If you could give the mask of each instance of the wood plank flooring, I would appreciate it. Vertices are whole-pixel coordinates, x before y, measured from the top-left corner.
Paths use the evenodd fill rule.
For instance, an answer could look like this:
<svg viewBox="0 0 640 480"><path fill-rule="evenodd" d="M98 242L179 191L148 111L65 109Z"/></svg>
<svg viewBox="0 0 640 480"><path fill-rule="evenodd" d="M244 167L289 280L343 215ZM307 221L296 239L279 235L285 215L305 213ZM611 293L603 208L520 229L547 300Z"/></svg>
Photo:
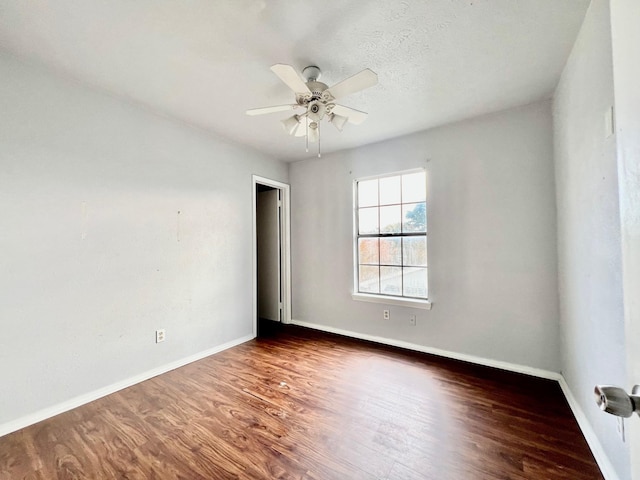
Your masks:
<svg viewBox="0 0 640 480"><path fill-rule="evenodd" d="M557 383L289 326L267 338L255 340L152 379L43 422L0 438L0 479L267 479L362 480L553 479L589 480L603 479Z"/></svg>

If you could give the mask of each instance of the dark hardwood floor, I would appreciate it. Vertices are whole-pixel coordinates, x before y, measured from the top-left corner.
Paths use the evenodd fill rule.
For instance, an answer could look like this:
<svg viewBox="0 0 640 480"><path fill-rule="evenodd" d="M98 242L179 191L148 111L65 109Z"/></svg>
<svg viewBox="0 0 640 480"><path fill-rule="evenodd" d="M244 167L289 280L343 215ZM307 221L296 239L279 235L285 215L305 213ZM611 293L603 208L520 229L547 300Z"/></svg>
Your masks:
<svg viewBox="0 0 640 480"><path fill-rule="evenodd" d="M173 371L9 435L0 438L0 479L304 479L328 480L373 479L415 480L420 479L603 479L557 383L483 367L288 326L263 337Z"/></svg>

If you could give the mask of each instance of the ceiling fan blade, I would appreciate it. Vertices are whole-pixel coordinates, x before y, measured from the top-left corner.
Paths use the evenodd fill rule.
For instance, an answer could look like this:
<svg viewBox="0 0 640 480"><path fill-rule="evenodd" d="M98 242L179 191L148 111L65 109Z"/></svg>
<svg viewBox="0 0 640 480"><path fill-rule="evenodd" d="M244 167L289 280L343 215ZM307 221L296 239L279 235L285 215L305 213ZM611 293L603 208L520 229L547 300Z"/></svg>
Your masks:
<svg viewBox="0 0 640 480"><path fill-rule="evenodd" d="M330 111L335 115L343 117L347 117L349 122L355 124L359 124L363 122L367 118L368 114L364 112L348 107L341 105L335 105Z"/></svg>
<svg viewBox="0 0 640 480"><path fill-rule="evenodd" d="M275 106L250 109L246 111L246 114L252 116L265 114L278 112L282 111L291 110L301 106L297 104L291 104L289 105L281 105Z"/></svg>
<svg viewBox="0 0 640 480"><path fill-rule="evenodd" d="M294 68L290 65L282 64L276 64L271 66L271 70L295 93L309 93L310 91L305 82L301 78Z"/></svg>
<svg viewBox="0 0 640 480"><path fill-rule="evenodd" d="M376 73L369 69L366 69L338 83L326 90L336 99L365 89L377 84L378 78Z"/></svg>

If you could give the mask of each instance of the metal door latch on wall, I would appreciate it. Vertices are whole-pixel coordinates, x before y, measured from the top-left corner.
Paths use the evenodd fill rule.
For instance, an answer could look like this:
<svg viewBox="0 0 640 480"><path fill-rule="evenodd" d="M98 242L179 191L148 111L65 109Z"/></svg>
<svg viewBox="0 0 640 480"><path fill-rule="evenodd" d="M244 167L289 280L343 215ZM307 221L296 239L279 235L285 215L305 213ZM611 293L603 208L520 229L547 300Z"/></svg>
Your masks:
<svg viewBox="0 0 640 480"><path fill-rule="evenodd" d="M596 385L594 392L596 398L596 402L601 410L613 415L626 418L632 416L634 412L640 415L640 385L635 385L630 396L623 388L610 385Z"/></svg>

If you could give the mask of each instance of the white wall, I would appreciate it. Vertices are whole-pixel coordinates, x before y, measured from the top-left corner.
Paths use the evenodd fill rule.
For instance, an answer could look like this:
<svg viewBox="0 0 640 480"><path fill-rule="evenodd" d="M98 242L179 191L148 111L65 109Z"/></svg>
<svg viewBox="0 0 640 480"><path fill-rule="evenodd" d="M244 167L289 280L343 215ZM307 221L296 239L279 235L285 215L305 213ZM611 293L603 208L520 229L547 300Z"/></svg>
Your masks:
<svg viewBox="0 0 640 480"><path fill-rule="evenodd" d="M144 110L0 54L0 332L0 426L87 393L252 334L252 173L287 182L287 165ZM167 342L154 344L155 329L166 328Z"/></svg>
<svg viewBox="0 0 640 480"><path fill-rule="evenodd" d="M558 222L559 282L561 304L562 374L599 440L606 454L621 478L628 478L629 453L627 445L622 443L616 432L616 419L599 411L594 402L593 389L596 384L626 384L623 303L621 272L621 249L615 136L605 137L605 113L614 101L608 0L593 0L555 93L554 104L554 121Z"/></svg>
<svg viewBox="0 0 640 480"><path fill-rule="evenodd" d="M551 112L549 102L542 102L361 148L294 163L289 172L292 191L292 238L293 318L298 321L494 360L559 372L558 315L556 258L556 231ZM360 177L409 169L426 166L428 178L428 208L429 292L434 305L431 311L392 306L390 321L382 320L383 305L351 300L353 286L353 203L352 196L353 180ZM410 313L418 315L417 327L410 326L408 320Z"/></svg>

